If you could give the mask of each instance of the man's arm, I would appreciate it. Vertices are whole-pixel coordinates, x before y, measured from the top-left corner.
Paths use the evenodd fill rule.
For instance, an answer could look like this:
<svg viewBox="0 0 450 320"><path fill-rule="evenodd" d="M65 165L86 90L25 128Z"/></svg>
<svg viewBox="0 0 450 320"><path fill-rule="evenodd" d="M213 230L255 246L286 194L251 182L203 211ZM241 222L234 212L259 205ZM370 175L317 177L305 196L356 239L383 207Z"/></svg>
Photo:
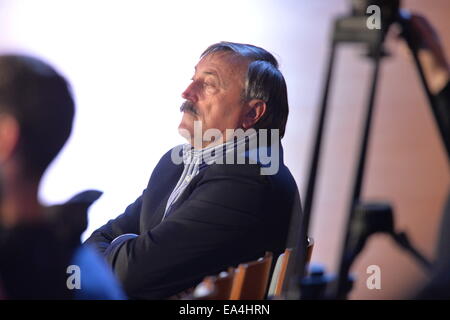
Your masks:
<svg viewBox="0 0 450 320"><path fill-rule="evenodd" d="M113 240L120 236L124 234L132 233L139 234L139 224L140 214L142 203L142 199L143 195L141 195L136 201L127 207L124 213L119 216L115 219L111 220L106 224L100 228L93 232L93 233L84 243L90 244L97 248L100 253L103 255L110 245Z"/></svg>
<svg viewBox="0 0 450 320"><path fill-rule="evenodd" d="M268 179L259 175L250 177L234 176L230 172L220 173L222 166L208 169L216 173L208 172L209 178L205 177L182 206L176 209L158 226L135 238L122 242L109 251L106 258L113 268L128 295L134 298L164 298L195 285L206 275L224 270L229 266L241 262L255 259L264 253L265 239L271 237L267 234L264 222L264 200L270 198Z"/></svg>
<svg viewBox="0 0 450 320"><path fill-rule="evenodd" d="M140 197L132 204L127 207L124 213L115 219L111 220L105 225L94 232L85 242L89 243L97 247L101 254L105 254L105 250L111 251L109 247L112 242L116 245L129 238L129 234L139 234L140 232L139 224L140 220L140 214L145 193L151 190L155 191L158 186L158 182L167 177L164 175L168 172L178 173L178 171L173 168L174 165L171 160L171 157L173 150L180 150L180 146L178 146L165 153L160 160L153 171L146 189ZM181 174L182 167L177 167ZM146 212L147 215L153 213Z"/></svg>

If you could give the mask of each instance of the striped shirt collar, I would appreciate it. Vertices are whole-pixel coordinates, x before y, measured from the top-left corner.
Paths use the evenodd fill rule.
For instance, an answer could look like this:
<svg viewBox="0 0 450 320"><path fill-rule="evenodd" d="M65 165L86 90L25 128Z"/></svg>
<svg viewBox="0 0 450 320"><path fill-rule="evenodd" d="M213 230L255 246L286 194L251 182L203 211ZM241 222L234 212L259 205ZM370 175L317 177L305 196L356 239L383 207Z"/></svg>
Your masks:
<svg viewBox="0 0 450 320"><path fill-rule="evenodd" d="M229 153L234 152L234 150L242 150L249 151L244 147L247 142L251 147L252 143L249 142L256 142L257 137L257 133L255 132L249 135L245 135L237 139L233 139L222 144L208 147L201 149L195 149L191 144L187 144L183 145L183 161L184 165L196 164L200 165L200 168L209 165L216 163L223 163L223 159L225 155Z"/></svg>

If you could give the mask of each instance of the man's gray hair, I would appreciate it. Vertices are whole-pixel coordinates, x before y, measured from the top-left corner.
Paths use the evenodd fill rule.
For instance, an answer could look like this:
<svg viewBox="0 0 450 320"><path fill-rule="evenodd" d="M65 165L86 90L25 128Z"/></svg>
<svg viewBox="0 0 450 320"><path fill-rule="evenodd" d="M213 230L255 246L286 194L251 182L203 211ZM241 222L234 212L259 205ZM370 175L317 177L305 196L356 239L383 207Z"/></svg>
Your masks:
<svg viewBox="0 0 450 320"><path fill-rule="evenodd" d="M255 125L254 129L278 129L280 138L284 136L286 124L289 112L286 83L284 78L278 67L278 63L275 57L270 53L264 49L253 45L228 42L220 42L210 46L202 53L201 58L214 53L228 51L242 57L244 57L250 60L245 81L245 88L243 94L243 98L246 102L252 99L258 99L263 100L266 104L267 108L265 113Z"/></svg>

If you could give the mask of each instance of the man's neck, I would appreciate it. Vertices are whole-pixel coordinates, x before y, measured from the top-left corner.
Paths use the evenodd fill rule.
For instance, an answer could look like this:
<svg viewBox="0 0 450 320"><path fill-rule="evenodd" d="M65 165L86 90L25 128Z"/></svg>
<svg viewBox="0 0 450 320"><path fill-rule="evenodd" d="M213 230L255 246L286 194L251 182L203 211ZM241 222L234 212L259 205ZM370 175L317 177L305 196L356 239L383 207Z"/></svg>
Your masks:
<svg viewBox="0 0 450 320"><path fill-rule="evenodd" d="M2 192L2 196L0 216L0 222L3 227L9 228L21 223L33 223L42 220L43 216L43 209L38 200L38 183L31 182L20 179L14 180L15 181L8 181L3 181L4 185ZM4 180L8 180L8 178L3 177Z"/></svg>
<svg viewBox="0 0 450 320"><path fill-rule="evenodd" d="M223 145L231 141L235 138L236 138L236 135L234 135L234 130L244 130L244 132L249 132L241 128L236 128L238 129L235 129L230 132L224 131L220 137L218 137L212 141L196 141L193 139L191 139L190 144L195 150L202 150L208 148L215 147L221 145ZM243 138L244 136L240 137ZM231 129L226 129L229 130Z"/></svg>
<svg viewBox="0 0 450 320"><path fill-rule="evenodd" d="M220 145L222 145L227 142L226 140L222 139L217 139L213 141L201 141L201 143L195 143L194 141L190 141L191 146L196 150L202 150L210 147L214 147Z"/></svg>

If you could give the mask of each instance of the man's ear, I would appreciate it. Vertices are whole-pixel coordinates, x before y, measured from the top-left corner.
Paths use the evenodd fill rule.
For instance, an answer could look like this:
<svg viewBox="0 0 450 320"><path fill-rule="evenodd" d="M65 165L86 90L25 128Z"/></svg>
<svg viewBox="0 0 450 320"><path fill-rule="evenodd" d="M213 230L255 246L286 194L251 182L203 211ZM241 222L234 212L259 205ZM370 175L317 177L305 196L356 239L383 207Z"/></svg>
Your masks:
<svg viewBox="0 0 450 320"><path fill-rule="evenodd" d="M13 157L15 148L17 147L19 138L19 126L16 119L10 115L4 114L0 114L0 163L4 163L12 157Z"/></svg>
<svg viewBox="0 0 450 320"><path fill-rule="evenodd" d="M263 100L257 99L252 99L248 104L246 109L247 109L246 113L244 114L243 123L243 127L244 129L248 129L254 126L265 113L267 108L266 104Z"/></svg>

